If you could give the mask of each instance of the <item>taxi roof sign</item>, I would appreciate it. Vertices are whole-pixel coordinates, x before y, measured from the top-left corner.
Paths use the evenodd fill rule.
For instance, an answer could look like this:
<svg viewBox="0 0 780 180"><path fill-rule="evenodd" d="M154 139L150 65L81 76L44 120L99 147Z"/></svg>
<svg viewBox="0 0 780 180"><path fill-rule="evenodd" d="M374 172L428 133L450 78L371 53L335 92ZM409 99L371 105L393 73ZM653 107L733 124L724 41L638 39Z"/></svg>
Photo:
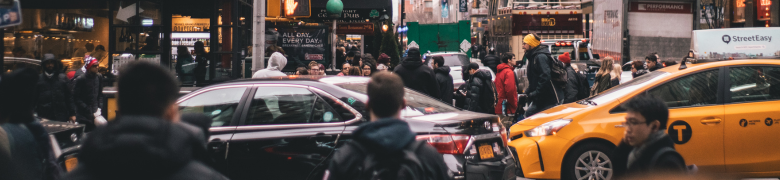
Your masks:
<svg viewBox="0 0 780 180"><path fill-rule="evenodd" d="M763 58L774 58L780 55L780 33L780 28L775 27L765 28L741 28L723 29L701 30L694 30L691 47L696 53L696 59L727 59L731 58L736 59Z"/></svg>

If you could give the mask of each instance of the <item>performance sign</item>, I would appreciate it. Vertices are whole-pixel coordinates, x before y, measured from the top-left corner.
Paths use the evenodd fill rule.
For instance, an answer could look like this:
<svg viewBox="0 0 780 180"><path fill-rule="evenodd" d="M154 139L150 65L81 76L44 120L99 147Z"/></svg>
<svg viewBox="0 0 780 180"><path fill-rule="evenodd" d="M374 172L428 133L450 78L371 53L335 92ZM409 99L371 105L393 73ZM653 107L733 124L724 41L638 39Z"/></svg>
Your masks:
<svg viewBox="0 0 780 180"><path fill-rule="evenodd" d="M19 25L22 21L22 15L20 5L19 6L19 1L13 1L13 5L9 7L0 7L0 28L2 28Z"/></svg>
<svg viewBox="0 0 780 180"><path fill-rule="evenodd" d="M631 2L630 8L630 12L637 12L660 13L677 13L688 14L692 13L692 7L690 3L669 3L647 2Z"/></svg>
<svg viewBox="0 0 780 180"><path fill-rule="evenodd" d="M733 57L734 58L765 57L775 57L780 56L780 35L776 32L780 32L780 28L774 27L767 28L764 27L760 28L719 29L709 30L693 30L693 36L692 45L697 54L697 59L720 59Z"/></svg>

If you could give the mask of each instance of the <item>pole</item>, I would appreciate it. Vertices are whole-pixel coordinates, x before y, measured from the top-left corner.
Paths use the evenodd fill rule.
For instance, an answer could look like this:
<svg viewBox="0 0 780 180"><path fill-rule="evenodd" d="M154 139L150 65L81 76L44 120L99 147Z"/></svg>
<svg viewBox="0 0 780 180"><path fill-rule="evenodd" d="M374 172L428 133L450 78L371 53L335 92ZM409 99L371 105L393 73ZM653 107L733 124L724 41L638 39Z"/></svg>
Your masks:
<svg viewBox="0 0 780 180"><path fill-rule="evenodd" d="M773 27L780 27L780 0L771 0L770 11L770 26Z"/></svg>
<svg viewBox="0 0 780 180"><path fill-rule="evenodd" d="M333 19L332 31L331 41L332 55L331 71L335 71L337 66L338 66L336 63L336 48L338 40L337 31L337 20L339 19Z"/></svg>
<svg viewBox="0 0 780 180"><path fill-rule="evenodd" d="M255 23L253 25L253 40L252 69L253 72L264 68L265 41L265 30L266 0L254 0L255 9L254 14L254 19Z"/></svg>

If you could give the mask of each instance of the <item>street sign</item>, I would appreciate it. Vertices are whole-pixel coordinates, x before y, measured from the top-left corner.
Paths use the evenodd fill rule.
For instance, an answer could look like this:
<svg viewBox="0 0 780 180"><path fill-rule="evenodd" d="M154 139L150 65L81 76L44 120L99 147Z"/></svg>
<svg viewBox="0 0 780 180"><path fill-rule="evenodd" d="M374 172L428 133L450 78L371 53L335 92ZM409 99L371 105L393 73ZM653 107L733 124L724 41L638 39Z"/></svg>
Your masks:
<svg viewBox="0 0 780 180"><path fill-rule="evenodd" d="M0 28L2 28L19 25L22 21L22 17L21 8L19 4L19 1L14 1L12 6L8 7L1 7L0 10Z"/></svg>

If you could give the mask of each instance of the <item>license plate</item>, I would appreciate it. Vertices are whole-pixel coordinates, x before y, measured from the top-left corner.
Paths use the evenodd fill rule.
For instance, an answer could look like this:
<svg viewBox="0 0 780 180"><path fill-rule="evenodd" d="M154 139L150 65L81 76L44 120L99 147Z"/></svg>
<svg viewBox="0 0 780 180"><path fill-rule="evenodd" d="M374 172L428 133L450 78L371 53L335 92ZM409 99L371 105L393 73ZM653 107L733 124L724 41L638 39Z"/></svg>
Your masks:
<svg viewBox="0 0 780 180"><path fill-rule="evenodd" d="M65 166L67 171L69 172L74 169L75 169L78 163L78 161L76 157L70 157L65 160Z"/></svg>
<svg viewBox="0 0 780 180"><path fill-rule="evenodd" d="M490 159L494 157L492 146L488 144L483 144L479 146L478 151L479 149L480 159Z"/></svg>

